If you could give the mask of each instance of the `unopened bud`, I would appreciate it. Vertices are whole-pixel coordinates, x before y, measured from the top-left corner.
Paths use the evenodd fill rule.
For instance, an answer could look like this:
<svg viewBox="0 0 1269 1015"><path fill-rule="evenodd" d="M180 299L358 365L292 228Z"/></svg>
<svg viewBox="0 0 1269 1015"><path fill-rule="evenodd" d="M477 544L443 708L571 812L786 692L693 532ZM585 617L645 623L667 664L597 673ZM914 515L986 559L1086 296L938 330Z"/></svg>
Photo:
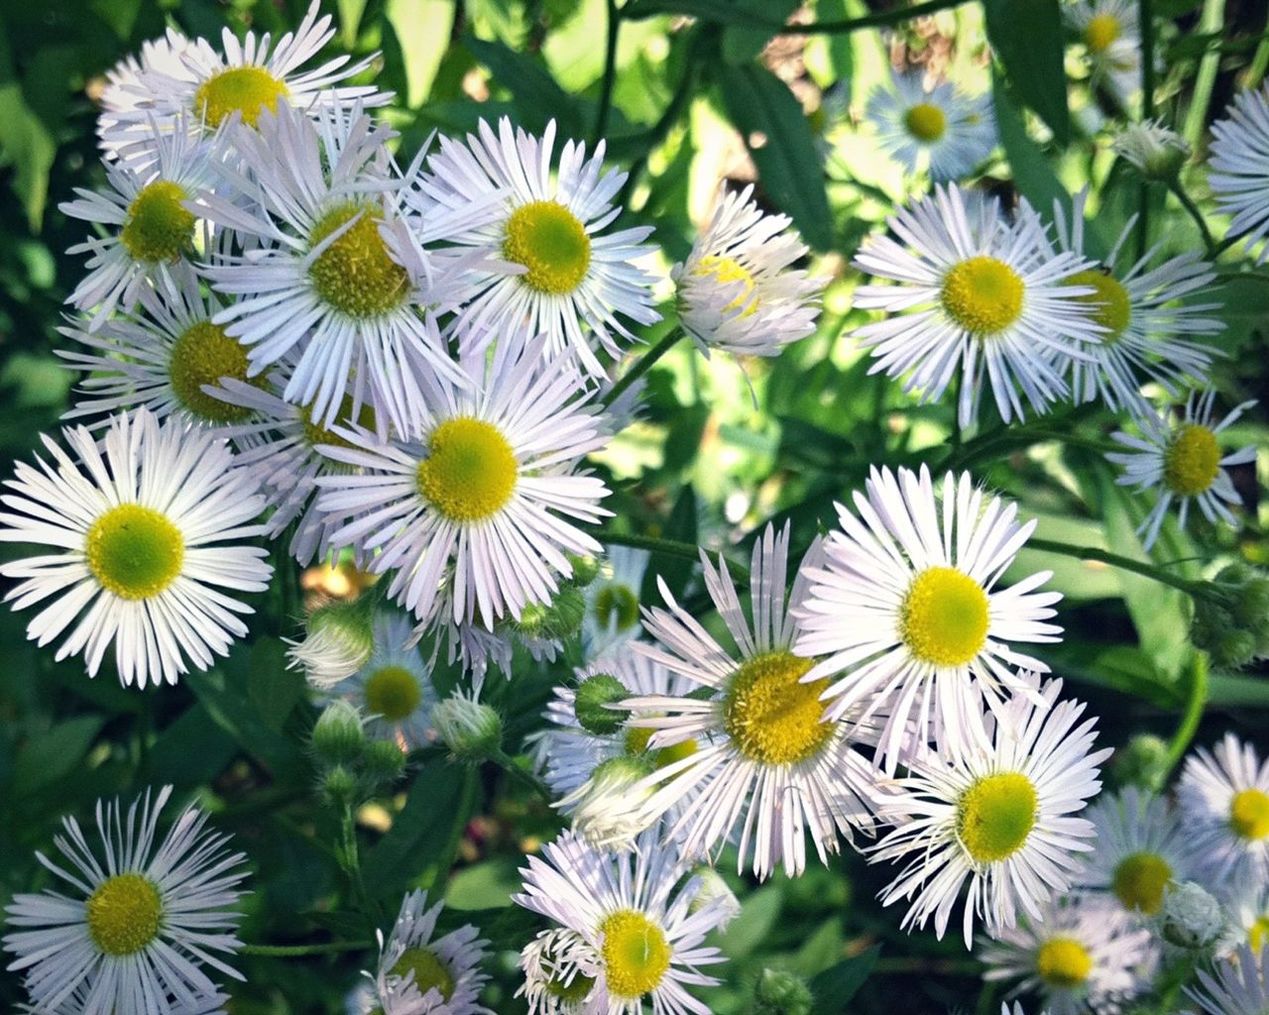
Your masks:
<svg viewBox="0 0 1269 1015"><path fill-rule="evenodd" d="M640 812L641 806L651 794L651 789L639 787L643 780L656 769L654 764L644 756L618 756L607 760L596 767L589 780L554 805L572 815L573 829L596 848L620 850L630 848L638 834L650 823Z"/></svg>
<svg viewBox="0 0 1269 1015"><path fill-rule="evenodd" d="M616 733L623 725L627 714L623 711L608 707L631 696L629 691L621 681L611 674L601 673L585 678L576 690L574 704L575 714L579 724L587 731L599 736L607 736Z"/></svg>
<svg viewBox="0 0 1269 1015"><path fill-rule="evenodd" d="M595 595L593 608L597 622L602 629L610 629L620 632L630 630L639 620L639 600L635 591L625 584L616 582L609 582L601 587Z"/></svg>
<svg viewBox="0 0 1269 1015"><path fill-rule="evenodd" d="M802 978L788 971L769 968L764 968L758 979L755 990L753 1010L756 1015L811 1015L814 999L809 987Z"/></svg>
<svg viewBox="0 0 1269 1015"><path fill-rule="evenodd" d="M352 803L359 793L359 782L355 774L347 768L341 765L337 765L326 771L321 780L321 788L326 797L336 804Z"/></svg>
<svg viewBox="0 0 1269 1015"><path fill-rule="evenodd" d="M357 709L346 701L337 700L330 703L319 717L313 729L311 742L314 753L321 762L327 765L338 765L355 764L361 757L366 745L363 720Z"/></svg>
<svg viewBox="0 0 1269 1015"><path fill-rule="evenodd" d="M689 904L689 913L694 914L707 907L717 906L719 911L723 914L719 926L724 926L740 913L740 902L724 878L712 866L702 865L693 872L698 881L698 890Z"/></svg>
<svg viewBox="0 0 1269 1015"><path fill-rule="evenodd" d="M572 567L572 576L569 582L575 587L584 588L590 585L598 575L600 568L600 561L592 556L579 556L569 554L568 559Z"/></svg>
<svg viewBox="0 0 1269 1015"><path fill-rule="evenodd" d="M1121 749L1116 751L1111 768L1116 784L1120 786L1135 786L1153 793L1161 789L1168 770L1168 744L1161 738L1152 734L1137 734Z"/></svg>
<svg viewBox="0 0 1269 1015"><path fill-rule="evenodd" d="M1242 667L1258 658L1269 656L1269 576L1247 564L1235 563L1225 567L1216 575L1207 594L1196 594L1190 634L1194 646L1210 653L1213 664L1226 669Z"/></svg>
<svg viewBox="0 0 1269 1015"><path fill-rule="evenodd" d="M1213 946L1225 931L1225 920L1221 906L1214 897L1196 882L1186 881L1166 891L1160 921L1160 931L1164 940L1178 947L1190 950L1201 950Z"/></svg>
<svg viewBox="0 0 1269 1015"><path fill-rule="evenodd" d="M362 759L363 769L368 780L376 786L396 781L404 773L406 756L396 742L389 740L373 740L367 744Z"/></svg>
<svg viewBox="0 0 1269 1015"><path fill-rule="evenodd" d="M470 696L457 693L437 704L433 713L433 723L440 739L456 758L467 761L482 761L494 755L501 749L502 733L502 719L494 709Z"/></svg>
<svg viewBox="0 0 1269 1015"><path fill-rule="evenodd" d="M373 649L373 612L368 600L351 602L335 601L318 608L307 618L305 639L292 643L288 651L289 667L302 667L309 682L318 687L327 688L357 672L369 659Z"/></svg>
<svg viewBox="0 0 1269 1015"><path fill-rule="evenodd" d="M1144 178L1163 182L1172 182L1190 155L1190 146L1180 135L1155 121L1147 121L1126 127L1112 143L1114 151L1134 166Z"/></svg>

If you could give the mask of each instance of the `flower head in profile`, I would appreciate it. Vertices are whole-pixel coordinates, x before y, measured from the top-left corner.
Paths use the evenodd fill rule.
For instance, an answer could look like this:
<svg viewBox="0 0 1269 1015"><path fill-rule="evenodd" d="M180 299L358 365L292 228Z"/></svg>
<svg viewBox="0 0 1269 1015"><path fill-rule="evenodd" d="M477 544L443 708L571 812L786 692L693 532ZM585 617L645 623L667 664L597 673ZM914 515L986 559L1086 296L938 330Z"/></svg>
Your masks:
<svg viewBox="0 0 1269 1015"><path fill-rule="evenodd" d="M265 550L245 543L264 531L255 521L264 506L251 473L235 464L227 444L206 431L187 429L178 418L161 425L146 408L114 417L100 445L85 427L63 430L64 439L78 457L78 463L47 435L42 438L51 463L37 457L37 467L20 462L0 501L8 511L0 515L0 541L40 544L52 551L2 565L0 575L22 580L5 595L17 610L52 599L28 624L28 637L43 646L72 629L57 651L58 660L83 652L89 674L94 676L112 644L118 673L124 685L175 682L191 665L204 670L248 629L237 615L253 611L233 595L266 590L272 570Z"/></svg>
<svg viewBox="0 0 1269 1015"><path fill-rule="evenodd" d="M1250 245L1269 237L1269 145L1269 83L1255 91L1245 90L1239 93L1226 111L1226 116L1212 125L1208 182L1220 210L1232 216L1229 231L1230 236L1246 235ZM1269 258L1269 243L1258 254L1257 263L1262 264Z"/></svg>
<svg viewBox="0 0 1269 1015"><path fill-rule="evenodd" d="M972 172L990 155L997 142L995 121L989 94L968 96L947 80L926 88L922 71L893 74L892 87L878 87L868 99L867 117L877 130L882 148L911 175L925 168L935 182L959 180Z"/></svg>
<svg viewBox="0 0 1269 1015"><path fill-rule="evenodd" d="M1235 883L1240 881L1263 882L1269 877L1269 760L1261 761L1253 745L1241 742L1229 732L1213 749L1199 748L1187 758L1178 785L1178 799L1183 823L1192 844L1198 869L1208 881Z"/></svg>
<svg viewBox="0 0 1269 1015"><path fill-rule="evenodd" d="M596 990L596 982L602 967L600 956L577 931L559 928L542 932L522 949L519 964L525 978L515 996L525 996L530 1015L586 1015L597 1007L602 1011L606 1010Z"/></svg>
<svg viewBox="0 0 1269 1015"><path fill-rule="evenodd" d="M763 214L752 199L752 184L739 193L722 190L708 227L698 236L686 261L674 268L680 324L705 354L714 347L739 355L776 356L783 346L814 333L822 282L808 278L806 271L791 267L808 252L787 216Z"/></svg>
<svg viewBox="0 0 1269 1015"><path fill-rule="evenodd" d="M74 817L63 818L66 835L54 838L62 862L37 854L40 863L63 884L63 890L16 895L6 909L5 949L17 957L8 968L23 973L26 990L39 1012L56 1012L74 999L83 999L78 1015L110 1015L124 1011L179 1015L208 1009L190 1005L193 999L218 994L204 967L241 980L241 976L219 956L233 953L240 945L234 933L245 857L225 851L229 838L206 830L207 815L190 806L160 840L157 821L172 792L169 786L133 802L124 812L118 802L97 803L96 819L101 848L92 848Z"/></svg>
<svg viewBox="0 0 1269 1015"><path fill-rule="evenodd" d="M112 160L135 149L136 145L151 141L152 125L147 121L144 128L137 126L133 138L127 127L120 124L120 116L130 123L140 124L140 120L153 105L155 96L147 83L152 77L195 81L195 72L185 64L185 58L195 47L195 42L173 27L168 27L163 36L142 42L139 55L128 54L105 73L106 83L99 100L101 109L97 123L97 133L104 156Z"/></svg>
<svg viewBox="0 0 1269 1015"><path fill-rule="evenodd" d="M1190 146L1181 136L1158 120L1148 120L1127 125L1111 141L1114 152L1134 166L1145 178L1165 182L1175 179L1180 169L1191 155Z"/></svg>

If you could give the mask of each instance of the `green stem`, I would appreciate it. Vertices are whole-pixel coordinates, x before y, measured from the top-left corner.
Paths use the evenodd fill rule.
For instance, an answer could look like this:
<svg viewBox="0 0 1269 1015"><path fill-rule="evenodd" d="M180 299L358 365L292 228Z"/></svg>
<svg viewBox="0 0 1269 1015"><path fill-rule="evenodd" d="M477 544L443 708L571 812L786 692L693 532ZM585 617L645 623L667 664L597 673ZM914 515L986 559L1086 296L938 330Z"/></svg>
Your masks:
<svg viewBox="0 0 1269 1015"><path fill-rule="evenodd" d="M611 405L637 380L641 377L679 341L683 338L685 333L680 328L673 328L653 346L647 350L637 362L618 379L603 399L605 406Z"/></svg>
<svg viewBox="0 0 1269 1015"><path fill-rule="evenodd" d="M621 19L621 12L615 0L607 0L607 28L605 62L595 126L592 137L592 147L603 139L609 123L616 72L616 58Z"/></svg>
<svg viewBox="0 0 1269 1015"><path fill-rule="evenodd" d="M361 870L354 811L350 802L344 802L341 818L341 842L338 854L340 862L348 878L357 906L367 918L375 925L379 923L382 915L376 905L372 903L364 882Z"/></svg>
<svg viewBox="0 0 1269 1015"><path fill-rule="evenodd" d="M1154 116L1154 25L1152 0L1139 0L1139 16L1141 36L1142 82L1142 106L1141 119L1145 122ZM1139 186L1139 211L1136 227L1137 258L1143 258L1149 246L1149 182L1143 179Z"/></svg>
<svg viewBox="0 0 1269 1015"><path fill-rule="evenodd" d="M1123 556L1097 547L1075 545L1047 539L1030 538L1025 545L1031 549L1059 554L1081 560L1099 562L1146 577L1165 585L1175 588L1192 596L1196 594L1196 583L1184 578L1170 574L1150 563Z"/></svg>
<svg viewBox="0 0 1269 1015"><path fill-rule="evenodd" d="M1208 109L1220 62L1220 52L1207 52L1201 59L1195 81L1190 104L1181 133L1193 149L1197 149L1206 123ZM1203 34L1223 31L1225 0L1205 0L1199 23L1195 28L1196 33Z"/></svg>
<svg viewBox="0 0 1269 1015"><path fill-rule="evenodd" d="M1196 649L1190 673L1190 685L1185 708L1179 725L1169 744L1163 779L1174 769L1188 749L1199 726L1205 707L1208 691L1209 661L1207 653Z"/></svg>
<svg viewBox="0 0 1269 1015"><path fill-rule="evenodd" d="M1214 259L1216 255L1217 245L1207 225L1203 213L1185 191L1178 180L1173 180L1169 185L1170 190L1196 223L1201 233L1209 258Z"/></svg>
<svg viewBox="0 0 1269 1015"><path fill-rule="evenodd" d="M612 532L604 530L593 534L601 543L633 547L693 561L699 562L701 549L698 545L685 542L654 537ZM748 569L729 560L727 564L729 573L736 582L747 583L749 579Z"/></svg>
<svg viewBox="0 0 1269 1015"><path fill-rule="evenodd" d="M774 34L843 34L866 28L891 25L961 5L968 0L927 0L927 2L855 18L797 24L786 24L769 20L758 15L742 16L738 11L736 19L732 23L747 27L770 31ZM630 16L632 20L676 12L673 3L646 2L638 4L638 12Z"/></svg>
<svg viewBox="0 0 1269 1015"><path fill-rule="evenodd" d="M365 951L375 946L373 941L336 941L317 944L303 945L265 945L243 944L238 949L241 954L285 958L337 954L353 951Z"/></svg>
<svg viewBox="0 0 1269 1015"><path fill-rule="evenodd" d="M519 765L515 760L503 750L499 749L495 754L491 754L490 759L500 766L507 773L548 802L554 799L554 795L545 782L535 774Z"/></svg>

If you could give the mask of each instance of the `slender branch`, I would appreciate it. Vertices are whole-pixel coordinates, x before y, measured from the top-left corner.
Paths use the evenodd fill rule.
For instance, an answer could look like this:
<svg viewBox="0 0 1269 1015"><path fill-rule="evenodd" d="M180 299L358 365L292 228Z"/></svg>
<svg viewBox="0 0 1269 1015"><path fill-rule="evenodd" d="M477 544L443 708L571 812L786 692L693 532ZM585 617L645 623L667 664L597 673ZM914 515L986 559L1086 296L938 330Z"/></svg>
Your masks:
<svg viewBox="0 0 1269 1015"><path fill-rule="evenodd" d="M621 12L615 0L607 0L607 27L605 61L595 125L592 137L592 148L601 141L606 133L610 117L616 73L616 59L621 20Z"/></svg>
<svg viewBox="0 0 1269 1015"><path fill-rule="evenodd" d="M1201 57L1192 92L1191 102L1185 118L1182 130L1183 136L1193 149L1197 149L1205 126L1209 105L1222 54L1211 50ZM1224 27L1225 0L1205 0L1199 22L1195 29L1198 34L1221 32Z"/></svg>
<svg viewBox="0 0 1269 1015"><path fill-rule="evenodd" d="M243 944L238 949L241 954L285 958L337 954L352 951L363 951L374 947L374 941L336 941L309 945L267 945Z"/></svg>
<svg viewBox="0 0 1269 1015"><path fill-rule="evenodd" d="M618 379L603 400L606 406L611 405L675 345L684 337L685 333L677 327L672 329L653 346L648 349L637 362Z"/></svg>
<svg viewBox="0 0 1269 1015"><path fill-rule="evenodd" d="M1163 777L1164 781L1185 754L1199 726L1207 700L1209 678L1209 661L1207 653L1196 650L1190 672L1190 685L1185 709L1177 729L1170 742Z"/></svg>
<svg viewBox="0 0 1269 1015"><path fill-rule="evenodd" d="M968 0L927 0L921 3L855 18L787 24L770 20L759 15L743 15L739 10L729 17L729 23L769 31L775 34L844 34L867 28L891 25L935 13L942 10L962 5ZM654 2L640 3L636 12L628 16L632 20L679 12L673 2L660 3Z"/></svg>
<svg viewBox="0 0 1269 1015"><path fill-rule="evenodd" d="M1142 108L1141 119L1146 122L1152 118L1154 109L1154 35L1153 0L1139 0L1142 68ZM1144 178L1139 184L1139 211L1136 228L1137 259L1144 257L1149 247L1149 204L1150 184Z"/></svg>
<svg viewBox="0 0 1269 1015"><path fill-rule="evenodd" d="M1196 583L1184 578L1170 574L1152 564L1110 552L1097 547L1075 545L1047 539L1030 538L1025 545L1031 549L1055 553L1086 561L1095 561L1138 574L1192 595L1196 593Z"/></svg>
<svg viewBox="0 0 1269 1015"><path fill-rule="evenodd" d="M1214 259L1216 255L1217 245L1206 222L1205 217L1197 205L1189 196L1177 180L1173 180L1169 185L1170 190L1196 223L1201 233L1209 258Z"/></svg>
<svg viewBox="0 0 1269 1015"><path fill-rule="evenodd" d="M358 907L373 924L379 923L382 915L377 905L373 903L365 885L361 870L354 811L350 802L344 802L341 816L341 843L337 853L340 864L348 878Z"/></svg>
<svg viewBox="0 0 1269 1015"><path fill-rule="evenodd" d="M554 800L554 795L547 784L533 772L528 771L522 767L509 755L503 749L498 749L496 753L490 755L490 759L500 766L506 772L548 802Z"/></svg>
<svg viewBox="0 0 1269 1015"><path fill-rule="evenodd" d="M693 561L699 562L701 548L695 544L646 536L618 533L603 530L593 534L602 543L644 549L663 554ZM738 582L747 583L749 579L749 572L747 568L727 560L728 573Z"/></svg>

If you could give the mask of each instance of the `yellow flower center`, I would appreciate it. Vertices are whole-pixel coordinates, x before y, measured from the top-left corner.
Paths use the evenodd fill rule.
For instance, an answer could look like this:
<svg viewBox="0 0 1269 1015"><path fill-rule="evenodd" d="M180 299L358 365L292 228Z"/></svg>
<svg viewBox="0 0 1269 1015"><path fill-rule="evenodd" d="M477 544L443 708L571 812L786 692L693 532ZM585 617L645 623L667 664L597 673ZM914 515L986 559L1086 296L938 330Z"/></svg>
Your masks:
<svg viewBox="0 0 1269 1015"><path fill-rule="evenodd" d="M671 962L672 950L662 929L640 912L630 909L616 911L605 918L599 928L603 941L601 952L604 962L608 989L613 995L623 998L638 998L660 985Z"/></svg>
<svg viewBox="0 0 1269 1015"><path fill-rule="evenodd" d="M414 972L414 982L421 994L425 996L431 988L436 988L447 1002L452 996L456 987L454 975L432 950L425 948L408 948L390 970L391 975L404 977L409 972Z"/></svg>
<svg viewBox="0 0 1269 1015"><path fill-rule="evenodd" d="M1024 286L1021 278L1011 267L999 259L985 255L978 255L954 265L944 277L941 293L941 304L950 317L972 334L982 337L998 334L1014 323L1021 314L1024 295Z"/></svg>
<svg viewBox="0 0 1269 1015"><path fill-rule="evenodd" d="M1159 854L1150 852L1137 852L1126 857L1116 866L1112 880L1112 890L1125 907L1149 915L1157 914L1161 909L1165 890L1173 875L1171 867Z"/></svg>
<svg viewBox="0 0 1269 1015"><path fill-rule="evenodd" d="M986 593L978 582L954 568L936 566L919 573L911 583L900 608L899 636L914 657L924 662L940 666L963 666L975 658L985 644L989 623L989 603Z"/></svg>
<svg viewBox="0 0 1269 1015"><path fill-rule="evenodd" d="M121 243L134 260L144 262L175 262L188 250L192 248L196 216L183 206L190 196L180 184L166 180L158 180L144 186L129 205L120 237Z"/></svg>
<svg viewBox="0 0 1269 1015"><path fill-rule="evenodd" d="M255 127L264 109L275 113L279 102L289 93L285 83L258 66L247 66L227 69L211 76L196 90L193 106L195 114L204 118L209 127L217 127L234 112L240 113L244 123Z"/></svg>
<svg viewBox="0 0 1269 1015"><path fill-rule="evenodd" d="M1257 918L1248 929L1248 943L1254 953L1260 953L1269 935L1269 913Z"/></svg>
<svg viewBox="0 0 1269 1015"><path fill-rule="evenodd" d="M1232 799L1230 809L1230 825L1237 835L1248 840L1259 840L1269 837L1269 795L1258 789L1250 788L1238 792Z"/></svg>
<svg viewBox="0 0 1269 1015"><path fill-rule="evenodd" d="M828 684L827 677L807 684L799 680L813 665L812 660L796 656L783 649L747 659L730 679L723 706L723 722L726 732L742 755L767 765L795 764L817 755L831 737L835 725L823 720L824 706L819 697Z"/></svg>
<svg viewBox="0 0 1269 1015"><path fill-rule="evenodd" d="M444 516L456 522L475 522L496 514L509 500L516 486L519 467L512 447L498 428L485 421L469 417L455 417L441 423L432 433L429 443L429 456L417 466L417 484L420 494Z"/></svg>
<svg viewBox="0 0 1269 1015"><path fill-rule="evenodd" d="M225 376L247 382L248 361L245 348L237 341L227 335L224 329L210 321L200 321L188 328L172 346L168 367L170 382L175 395L185 409L201 420L215 424L239 423L251 417L251 409L233 405L207 394L202 390L204 385L216 386Z"/></svg>
<svg viewBox="0 0 1269 1015"><path fill-rule="evenodd" d="M660 769L694 754L699 747L694 739L688 739L657 750L652 758L655 768ZM648 751L649 740L655 731L651 728L631 727L626 730L624 745L626 755L632 757L643 755Z"/></svg>
<svg viewBox="0 0 1269 1015"><path fill-rule="evenodd" d="M122 599L139 600L151 598L165 590L180 573L184 561L185 543L182 533L167 517L158 511L130 502L110 509L92 523L86 535L85 550L88 566L102 587Z"/></svg>
<svg viewBox="0 0 1269 1015"><path fill-rule="evenodd" d="M710 277L720 284L742 283L739 294L724 308L729 312L739 311L739 317L749 317L758 311L760 301L754 297L755 281L751 272L733 258L708 255L701 259L694 272L697 276Z"/></svg>
<svg viewBox="0 0 1269 1015"><path fill-rule="evenodd" d="M1026 775L1013 771L979 778L960 797L957 808L957 833L961 842L974 861L981 864L1003 861L1022 847L1036 822L1038 806L1038 796L1034 785Z"/></svg>
<svg viewBox="0 0 1269 1015"><path fill-rule="evenodd" d="M391 722L397 722L412 714L422 699L422 689L416 675L403 666L389 665L376 670L365 680L364 691L367 711Z"/></svg>
<svg viewBox="0 0 1269 1015"><path fill-rule="evenodd" d="M946 129L946 115L939 106L929 103L920 103L909 108L904 115L904 123L909 133L920 142L930 143L937 141L944 136Z"/></svg>
<svg viewBox="0 0 1269 1015"><path fill-rule="evenodd" d="M317 256L308 269L313 287L323 301L348 316L361 319L379 316L396 309L405 301L410 288L408 272L392 258L379 230L382 213L370 203L349 202L337 206L324 214L314 227L309 239L311 247L315 247L355 217L356 221Z"/></svg>
<svg viewBox="0 0 1269 1015"><path fill-rule="evenodd" d="M148 878L135 872L110 876L98 886L86 902L86 920L90 936L101 952L113 956L125 956L141 951L158 936L163 916L163 905L158 889Z"/></svg>
<svg viewBox="0 0 1269 1015"><path fill-rule="evenodd" d="M1107 13L1102 13L1094 16L1090 19L1084 30L1084 41L1087 48L1091 53L1096 55L1104 52L1120 37L1122 29L1118 19L1114 15Z"/></svg>
<svg viewBox="0 0 1269 1015"><path fill-rule="evenodd" d="M625 631L639 621L639 601L634 591L627 584L609 583L600 588L595 597L594 611L600 626L605 628L614 623L617 631Z"/></svg>
<svg viewBox="0 0 1269 1015"><path fill-rule="evenodd" d="M1181 426L1168 444L1163 456L1163 480L1168 489L1181 496L1195 496L1209 489L1219 474L1221 453L1214 433L1206 426L1188 423Z"/></svg>
<svg viewBox="0 0 1269 1015"><path fill-rule="evenodd" d="M1036 953L1036 972L1045 984L1060 989L1073 989L1085 982L1092 970L1093 962L1091 954L1080 942L1068 937L1055 937L1045 942Z"/></svg>
<svg viewBox="0 0 1269 1015"><path fill-rule="evenodd" d="M581 221L565 207L554 201L535 201L517 208L508 218L502 254L509 260L525 267L528 271L520 277L524 284L541 293L560 295L574 291L586 276L591 260L591 242Z"/></svg>
<svg viewBox="0 0 1269 1015"><path fill-rule="evenodd" d="M1076 297L1078 301L1094 306L1092 320L1107 330L1099 336L1102 342L1109 344L1119 339L1131 320L1131 304L1128 292L1121 282L1107 272L1096 269L1090 269L1073 274L1064 284L1073 287L1092 287L1094 292Z"/></svg>

